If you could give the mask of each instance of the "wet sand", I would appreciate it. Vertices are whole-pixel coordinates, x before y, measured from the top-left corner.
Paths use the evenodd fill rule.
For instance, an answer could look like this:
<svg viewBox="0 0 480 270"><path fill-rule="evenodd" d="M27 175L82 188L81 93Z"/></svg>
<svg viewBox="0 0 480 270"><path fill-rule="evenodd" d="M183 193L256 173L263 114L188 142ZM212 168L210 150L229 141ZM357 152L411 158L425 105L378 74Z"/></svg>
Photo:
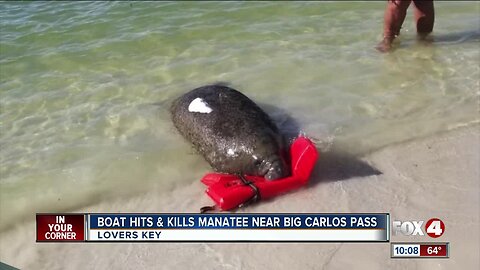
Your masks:
<svg viewBox="0 0 480 270"><path fill-rule="evenodd" d="M430 137L386 147L364 157L356 158L344 153L322 153L309 187L238 211L250 213L313 212L389 212L392 220L427 220L433 217L441 218L447 227L441 238L392 236L391 241L432 241L451 242L450 259L390 259L390 243L367 244L363 243L267 244L173 244L153 243L149 244L35 243L35 225L33 219L0 234L0 257L1 261L22 269L187 269L193 266L197 269L447 269L477 269L479 265L479 206L480 148L479 125L456 129ZM204 188L198 180L190 185L181 187L168 194L160 194L154 190L141 196L120 199L91 206L74 212L198 212L199 207L212 204L203 193Z"/></svg>

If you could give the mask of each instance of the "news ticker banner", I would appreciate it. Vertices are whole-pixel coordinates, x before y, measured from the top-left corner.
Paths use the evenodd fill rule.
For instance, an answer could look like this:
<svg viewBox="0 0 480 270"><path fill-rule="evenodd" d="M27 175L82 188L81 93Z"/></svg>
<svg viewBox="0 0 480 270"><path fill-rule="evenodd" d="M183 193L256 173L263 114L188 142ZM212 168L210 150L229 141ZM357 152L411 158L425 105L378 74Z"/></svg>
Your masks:
<svg viewBox="0 0 480 270"><path fill-rule="evenodd" d="M93 214L37 214L36 218L37 230L37 242L202 242L388 242L390 234L389 229L389 214L231 214L104 214L97 213Z"/></svg>
<svg viewBox="0 0 480 270"><path fill-rule="evenodd" d="M400 242L396 243L391 243L391 258L449 258L449 246L450 246L448 242L438 243L434 242L424 243L409 243Z"/></svg>

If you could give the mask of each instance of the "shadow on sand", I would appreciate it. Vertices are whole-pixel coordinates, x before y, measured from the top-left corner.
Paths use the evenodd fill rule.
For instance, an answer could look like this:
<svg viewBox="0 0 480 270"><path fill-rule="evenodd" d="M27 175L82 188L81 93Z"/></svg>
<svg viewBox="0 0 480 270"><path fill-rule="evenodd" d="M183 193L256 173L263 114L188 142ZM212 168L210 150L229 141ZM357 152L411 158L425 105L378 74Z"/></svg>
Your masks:
<svg viewBox="0 0 480 270"><path fill-rule="evenodd" d="M432 41L433 42L437 44L447 45L463 43L474 42L479 42L480 40L480 29L475 29L477 30L472 30L460 32L445 34L437 34L433 33L431 37Z"/></svg>
<svg viewBox="0 0 480 270"><path fill-rule="evenodd" d="M310 185L315 185L322 182L332 182L345 180L356 177L362 177L383 174L379 170L373 167L366 162L346 152L337 152L336 150L324 151L317 149L320 154L310 181ZM286 111L273 105L265 104L260 104L258 105L269 114L289 143L301 133L301 129L299 123Z"/></svg>
<svg viewBox="0 0 480 270"><path fill-rule="evenodd" d="M383 174L379 170L373 167L366 162L354 156L347 153L338 153L333 151L329 152L321 152L319 151L320 155L311 178L310 184L313 185L323 182L332 182L345 180L356 177L362 177Z"/></svg>

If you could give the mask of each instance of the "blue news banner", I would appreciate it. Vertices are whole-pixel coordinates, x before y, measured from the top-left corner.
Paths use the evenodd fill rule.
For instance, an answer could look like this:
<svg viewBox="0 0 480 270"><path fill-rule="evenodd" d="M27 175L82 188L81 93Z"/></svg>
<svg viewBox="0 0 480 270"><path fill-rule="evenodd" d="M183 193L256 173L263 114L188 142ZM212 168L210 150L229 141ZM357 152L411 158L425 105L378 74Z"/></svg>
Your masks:
<svg viewBox="0 0 480 270"><path fill-rule="evenodd" d="M385 242L389 241L389 214L86 214L86 234L85 241L98 242L135 242L139 241L168 242Z"/></svg>

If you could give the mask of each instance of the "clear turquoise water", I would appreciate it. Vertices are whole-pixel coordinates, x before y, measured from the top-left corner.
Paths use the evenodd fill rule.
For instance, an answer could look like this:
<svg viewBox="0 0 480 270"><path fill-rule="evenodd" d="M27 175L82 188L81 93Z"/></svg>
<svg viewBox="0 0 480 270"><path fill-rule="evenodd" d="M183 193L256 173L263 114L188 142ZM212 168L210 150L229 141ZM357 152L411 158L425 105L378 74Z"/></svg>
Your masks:
<svg viewBox="0 0 480 270"><path fill-rule="evenodd" d="M384 3L338 2L232 2L152 2L148 3L108 2L72 2L54 3L33 2L21 3L0 2L1 41L0 46L0 176L0 229L4 229L17 220L32 217L34 212L67 211L103 200L136 194L152 189L158 190L159 195L198 180L210 168L176 132L170 122L167 109L169 101L184 92L204 84L220 81L227 82L260 103L274 105L289 113L307 134L328 145L360 155L396 143L479 122L478 106L480 69L479 38L480 30L479 3L471 2L456 3L436 2L437 18L433 44L427 45L417 43L410 11L405 23L398 49L393 54L379 54L373 48L381 36Z"/></svg>

